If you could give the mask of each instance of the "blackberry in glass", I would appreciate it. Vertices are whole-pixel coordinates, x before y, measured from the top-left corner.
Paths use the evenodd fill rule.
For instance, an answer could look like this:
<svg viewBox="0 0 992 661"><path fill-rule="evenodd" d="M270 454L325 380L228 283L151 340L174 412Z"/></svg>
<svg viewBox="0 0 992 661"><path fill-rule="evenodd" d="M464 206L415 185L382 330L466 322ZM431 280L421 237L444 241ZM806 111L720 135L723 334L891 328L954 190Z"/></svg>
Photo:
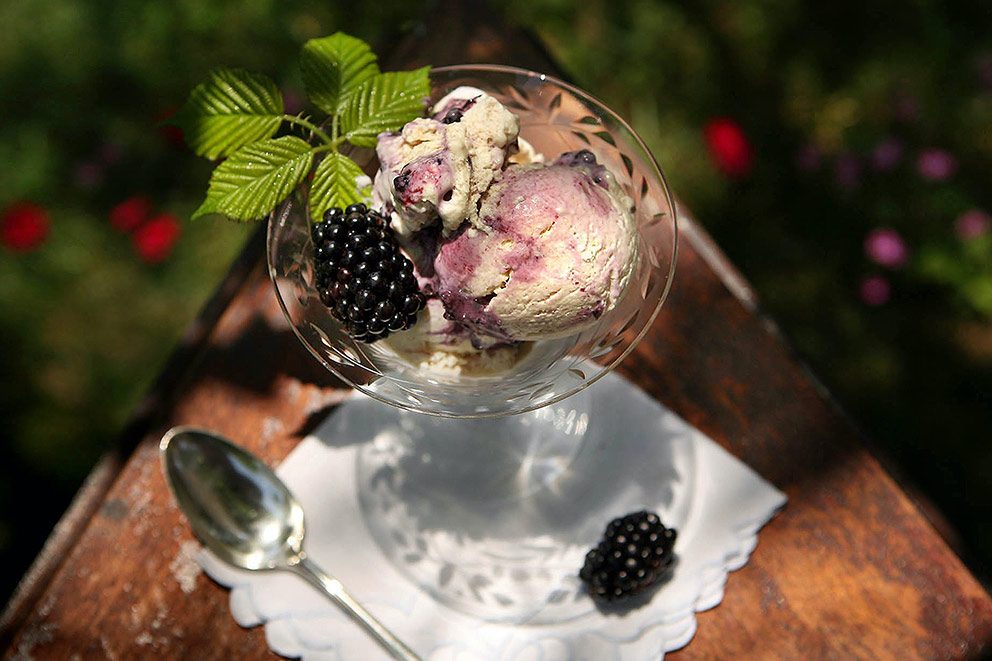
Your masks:
<svg viewBox="0 0 992 661"><path fill-rule="evenodd" d="M352 337L359 341L370 343L386 337L391 333L409 329L416 321L418 312L424 308L426 301L413 274L413 265L402 253L383 215L360 202L343 208L335 207L324 213L323 220L312 225L311 236L314 242L315 284L319 298Z"/></svg>

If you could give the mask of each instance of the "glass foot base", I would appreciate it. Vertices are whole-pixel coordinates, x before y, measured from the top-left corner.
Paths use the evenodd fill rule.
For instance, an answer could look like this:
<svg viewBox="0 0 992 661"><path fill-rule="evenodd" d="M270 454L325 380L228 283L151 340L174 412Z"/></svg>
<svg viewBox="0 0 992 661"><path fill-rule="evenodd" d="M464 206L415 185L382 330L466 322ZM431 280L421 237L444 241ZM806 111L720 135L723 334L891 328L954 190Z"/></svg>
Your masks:
<svg viewBox="0 0 992 661"><path fill-rule="evenodd" d="M610 519L644 508L658 511L667 525L679 527L687 520L694 472L691 440L660 430L658 421L612 395L607 380L561 403L521 416L466 421L437 418L402 411L369 402L375 413L374 436L358 451L358 495L364 518L376 542L399 570L440 602L476 617L501 622L560 622L581 616L595 607L577 579L586 552L597 542Z"/></svg>

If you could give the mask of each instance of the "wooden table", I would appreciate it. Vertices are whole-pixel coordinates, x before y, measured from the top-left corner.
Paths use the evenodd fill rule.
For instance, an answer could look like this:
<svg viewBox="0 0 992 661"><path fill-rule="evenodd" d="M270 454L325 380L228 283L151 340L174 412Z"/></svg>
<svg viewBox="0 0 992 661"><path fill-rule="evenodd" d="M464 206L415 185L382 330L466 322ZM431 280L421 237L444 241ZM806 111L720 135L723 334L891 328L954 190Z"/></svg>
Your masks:
<svg viewBox="0 0 992 661"><path fill-rule="evenodd" d="M658 321L620 370L786 492L791 502L762 532L749 565L730 575L723 604L698 616L698 634L675 658L958 658L982 656L992 649L992 601L905 494L864 448L857 431L781 338L773 322L763 315L749 286L700 227L684 215L675 287ZM95 469L7 608L0 629L0 651L34 658L271 658L261 628L241 630L228 613L228 592L198 573L187 555L190 534L166 489L158 461L158 439L174 423L208 426L237 439L272 463L277 463L346 391L318 367L286 327L264 270L261 233L249 243L216 294L190 328L157 385L126 430L118 450L108 455ZM393 51L392 64L502 62L553 72L555 67L538 43L490 19L473 4L452 2L424 36L407 40Z"/></svg>

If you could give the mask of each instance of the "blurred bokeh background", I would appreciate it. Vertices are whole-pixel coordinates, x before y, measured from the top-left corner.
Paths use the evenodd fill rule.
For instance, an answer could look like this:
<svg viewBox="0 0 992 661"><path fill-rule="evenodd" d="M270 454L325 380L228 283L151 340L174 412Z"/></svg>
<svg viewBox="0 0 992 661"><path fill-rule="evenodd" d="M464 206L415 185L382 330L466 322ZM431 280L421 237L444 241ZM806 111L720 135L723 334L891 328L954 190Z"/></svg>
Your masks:
<svg viewBox="0 0 992 661"><path fill-rule="evenodd" d="M992 246L992 15L986 3L961 0L799 2L795 0L509 0L497 10L538 34L575 81L628 117L653 149L678 194L748 278L795 347L868 434L875 450L906 485L925 494L945 535L987 584L992 552ZM290 113L303 104L295 58L303 41L341 29L363 37L385 52L397 36L418 26L432 4L390 0L362 3L273 0L112 0L22 0L0 3L0 397L0 600L7 597L92 465L114 439L181 334L218 282L251 230L233 223L187 220L205 190L210 164L191 155L174 130L158 128L213 65L237 66L265 72L282 84Z"/></svg>

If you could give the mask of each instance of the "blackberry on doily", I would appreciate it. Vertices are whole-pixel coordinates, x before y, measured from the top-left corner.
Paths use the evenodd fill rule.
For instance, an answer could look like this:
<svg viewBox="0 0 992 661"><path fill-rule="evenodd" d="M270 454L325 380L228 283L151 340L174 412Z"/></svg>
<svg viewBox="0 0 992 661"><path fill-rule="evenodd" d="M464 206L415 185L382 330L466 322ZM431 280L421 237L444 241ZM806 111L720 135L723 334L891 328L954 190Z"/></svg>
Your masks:
<svg viewBox="0 0 992 661"><path fill-rule="evenodd" d="M606 602L619 601L642 592L663 577L674 560L673 549L677 535L676 530L664 526L657 514L646 511L639 511L614 520L607 526L603 538L596 547L588 552L579 575L594 599Z"/></svg>

